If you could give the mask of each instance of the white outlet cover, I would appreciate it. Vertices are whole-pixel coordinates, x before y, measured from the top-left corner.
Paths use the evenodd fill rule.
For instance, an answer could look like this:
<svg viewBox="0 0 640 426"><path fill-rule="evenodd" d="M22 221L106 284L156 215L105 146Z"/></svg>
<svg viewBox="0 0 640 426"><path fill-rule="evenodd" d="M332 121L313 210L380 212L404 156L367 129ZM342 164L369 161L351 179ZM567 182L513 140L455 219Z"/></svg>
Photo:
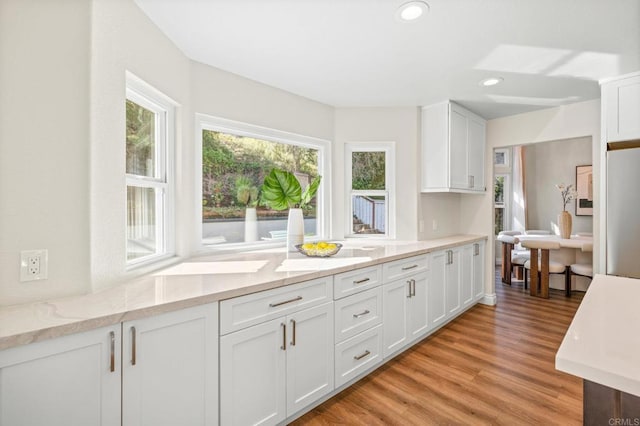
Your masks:
<svg viewBox="0 0 640 426"><path fill-rule="evenodd" d="M42 280L47 279L48 273L48 250L44 249L38 250L29 250L21 251L20 268L20 282ZM31 270L30 265L35 258L39 266L39 272L35 273Z"/></svg>

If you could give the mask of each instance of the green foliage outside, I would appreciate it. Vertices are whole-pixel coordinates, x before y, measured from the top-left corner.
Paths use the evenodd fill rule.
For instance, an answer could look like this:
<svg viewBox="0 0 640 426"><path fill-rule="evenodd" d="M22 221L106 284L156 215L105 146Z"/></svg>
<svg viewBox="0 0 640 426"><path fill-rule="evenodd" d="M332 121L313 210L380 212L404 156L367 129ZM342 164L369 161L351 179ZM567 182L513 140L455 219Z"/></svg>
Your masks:
<svg viewBox="0 0 640 426"><path fill-rule="evenodd" d="M202 203L204 219L243 218L245 206L256 205L256 189L261 187L265 177L274 168L282 169L295 174L300 181L305 185L318 175L318 155L317 150L246 137L205 130L203 134L202 163L203 185ZM258 205L258 216L286 216L287 212L272 211L264 206ZM313 210L307 214L315 214Z"/></svg>
<svg viewBox="0 0 640 426"><path fill-rule="evenodd" d="M357 190L385 190L385 152L352 152L352 189Z"/></svg>
<svg viewBox="0 0 640 426"><path fill-rule="evenodd" d="M153 161L148 161L154 159L155 137L155 114L151 111L127 99L126 104L126 173L144 176L153 176L155 171L153 169Z"/></svg>

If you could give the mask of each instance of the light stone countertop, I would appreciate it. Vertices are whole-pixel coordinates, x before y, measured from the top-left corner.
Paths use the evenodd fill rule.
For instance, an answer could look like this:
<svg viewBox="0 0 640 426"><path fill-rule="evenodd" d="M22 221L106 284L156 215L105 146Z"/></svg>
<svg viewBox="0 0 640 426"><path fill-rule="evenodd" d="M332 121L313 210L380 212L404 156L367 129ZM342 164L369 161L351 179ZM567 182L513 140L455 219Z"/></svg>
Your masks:
<svg viewBox="0 0 640 426"><path fill-rule="evenodd" d="M640 396L640 310L637 305L640 298L640 280L606 275L596 275L593 280L568 330L556 355L556 369L602 385Z"/></svg>
<svg viewBox="0 0 640 426"><path fill-rule="evenodd" d="M481 235L456 235L451 237L422 241L395 241L355 239L346 241L338 254L330 258L308 258L299 253L287 253L286 248L268 249L239 253L209 254L188 259L182 263L101 291L79 296L69 297L21 305L0 307L0 350L56 337L94 329L108 325L244 295L405 258L488 239Z"/></svg>

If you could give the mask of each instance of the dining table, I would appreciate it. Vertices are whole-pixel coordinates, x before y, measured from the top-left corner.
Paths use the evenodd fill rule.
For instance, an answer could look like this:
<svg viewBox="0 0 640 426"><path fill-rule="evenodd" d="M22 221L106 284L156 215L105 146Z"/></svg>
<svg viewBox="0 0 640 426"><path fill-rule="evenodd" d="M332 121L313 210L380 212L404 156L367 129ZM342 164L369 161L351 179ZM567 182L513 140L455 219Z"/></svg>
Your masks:
<svg viewBox="0 0 640 426"><path fill-rule="evenodd" d="M559 249L550 250L548 259L567 265L578 263L591 263L592 253L582 251L583 245L587 243L593 244L593 237L589 235L571 235L570 238L562 238L558 235L550 234L521 234L512 233L498 235L497 239L502 242L502 282L511 285L511 255L515 245L523 241L542 241L558 243L560 247ZM548 270L548 266L544 270ZM538 269L536 265L535 269ZM548 279L544 281L548 282Z"/></svg>

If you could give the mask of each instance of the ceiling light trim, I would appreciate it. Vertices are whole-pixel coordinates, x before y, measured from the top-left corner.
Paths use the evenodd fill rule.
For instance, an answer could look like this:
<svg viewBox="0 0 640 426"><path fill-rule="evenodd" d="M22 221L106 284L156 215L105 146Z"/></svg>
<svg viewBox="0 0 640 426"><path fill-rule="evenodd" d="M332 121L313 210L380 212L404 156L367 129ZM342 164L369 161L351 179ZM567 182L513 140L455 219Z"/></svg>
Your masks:
<svg viewBox="0 0 640 426"><path fill-rule="evenodd" d="M417 20L429 12L430 7L426 2L422 1L410 1L403 4L397 9L396 14L396 19L401 22L413 22Z"/></svg>

